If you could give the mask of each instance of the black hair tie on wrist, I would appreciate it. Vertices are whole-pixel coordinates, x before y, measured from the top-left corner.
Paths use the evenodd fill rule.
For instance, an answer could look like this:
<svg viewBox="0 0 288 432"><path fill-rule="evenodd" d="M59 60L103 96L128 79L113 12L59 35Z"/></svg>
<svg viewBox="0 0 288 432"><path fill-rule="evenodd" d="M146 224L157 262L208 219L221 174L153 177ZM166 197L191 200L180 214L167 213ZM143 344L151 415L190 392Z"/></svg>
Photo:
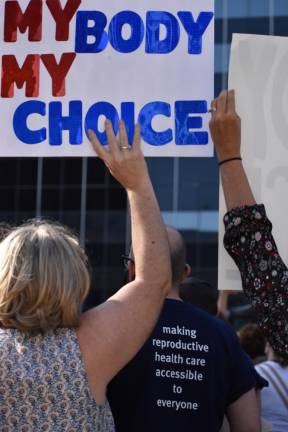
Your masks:
<svg viewBox="0 0 288 432"><path fill-rule="evenodd" d="M226 159L219 162L218 161L218 166L220 166L226 163L231 161L238 160L242 161L242 158L240 157L234 157L232 158Z"/></svg>

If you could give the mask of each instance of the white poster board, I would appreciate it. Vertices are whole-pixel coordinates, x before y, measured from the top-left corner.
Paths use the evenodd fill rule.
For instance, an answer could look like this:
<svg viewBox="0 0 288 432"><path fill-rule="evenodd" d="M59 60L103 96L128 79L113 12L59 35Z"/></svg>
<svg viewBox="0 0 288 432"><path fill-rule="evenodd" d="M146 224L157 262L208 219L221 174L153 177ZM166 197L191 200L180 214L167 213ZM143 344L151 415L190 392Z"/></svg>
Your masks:
<svg viewBox="0 0 288 432"><path fill-rule="evenodd" d="M265 204L268 215L273 224L273 232L280 254L284 261L288 262L288 231L287 227L288 201L287 197L288 187L288 38L282 37L234 34L232 43L229 74L229 89L236 89L236 98L237 110L242 120L242 152L243 162L257 202ZM241 289L240 274L234 263L223 248L223 237L224 231L222 219L226 211L222 188L220 194L219 243L219 267L218 288L222 290L230 289L235 290Z"/></svg>
<svg viewBox="0 0 288 432"><path fill-rule="evenodd" d="M2 72L0 106L2 128L1 129L0 156L89 156L94 155L87 138L87 128L94 128L104 144L106 138L103 129L105 116L111 119L117 132L119 117L124 119L132 138L134 123L138 120L142 127L143 150L146 156L197 156L208 157L213 155L213 148L208 132L209 115L207 111L213 98L214 78L214 0L122 0L32 0L0 1L1 34L0 45Z"/></svg>

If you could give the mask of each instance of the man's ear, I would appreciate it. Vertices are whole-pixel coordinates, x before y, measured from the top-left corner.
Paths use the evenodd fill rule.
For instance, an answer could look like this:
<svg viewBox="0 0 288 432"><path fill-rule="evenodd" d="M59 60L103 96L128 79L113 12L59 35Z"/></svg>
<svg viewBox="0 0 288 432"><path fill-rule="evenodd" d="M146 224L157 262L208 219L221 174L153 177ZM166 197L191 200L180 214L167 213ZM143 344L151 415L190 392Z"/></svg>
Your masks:
<svg viewBox="0 0 288 432"><path fill-rule="evenodd" d="M128 274L128 281L131 282L135 279L135 266L134 262L129 261L127 270Z"/></svg>
<svg viewBox="0 0 288 432"><path fill-rule="evenodd" d="M192 270L190 265L186 263L181 278L180 283L184 282L190 275L192 271Z"/></svg>
<svg viewBox="0 0 288 432"><path fill-rule="evenodd" d="M192 270L191 266L187 263L185 265L185 274L187 279L191 274L192 272Z"/></svg>

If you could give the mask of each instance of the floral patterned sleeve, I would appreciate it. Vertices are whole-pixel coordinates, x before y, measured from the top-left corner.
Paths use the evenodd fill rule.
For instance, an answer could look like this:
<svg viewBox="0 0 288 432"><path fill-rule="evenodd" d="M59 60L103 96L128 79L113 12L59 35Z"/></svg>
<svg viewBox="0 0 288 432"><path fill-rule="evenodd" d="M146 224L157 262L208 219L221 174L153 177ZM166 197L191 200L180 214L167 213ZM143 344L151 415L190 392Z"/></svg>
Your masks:
<svg viewBox="0 0 288 432"><path fill-rule="evenodd" d="M266 215L265 209L263 205L255 205L236 208L231 210L225 215L224 220L226 231L224 238L224 245L227 251L233 259L240 270L244 292L252 305L258 317L259 324L271 345L276 352L288 358L288 270L286 266L279 255L272 233L272 225Z"/></svg>

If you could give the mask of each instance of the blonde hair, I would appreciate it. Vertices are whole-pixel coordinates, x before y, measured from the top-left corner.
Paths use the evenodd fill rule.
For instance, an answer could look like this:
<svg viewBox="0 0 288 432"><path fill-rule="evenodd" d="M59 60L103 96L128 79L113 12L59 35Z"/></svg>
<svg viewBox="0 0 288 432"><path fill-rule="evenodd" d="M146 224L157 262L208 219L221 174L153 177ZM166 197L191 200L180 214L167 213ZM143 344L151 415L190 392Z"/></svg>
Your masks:
<svg viewBox="0 0 288 432"><path fill-rule="evenodd" d="M3 240L0 244L0 327L13 328L24 331L46 331L60 327L74 327L78 325L81 312L81 306L89 291L90 285L90 279L87 267L87 258L76 237L62 225L40 220L34 220L12 230Z"/></svg>

